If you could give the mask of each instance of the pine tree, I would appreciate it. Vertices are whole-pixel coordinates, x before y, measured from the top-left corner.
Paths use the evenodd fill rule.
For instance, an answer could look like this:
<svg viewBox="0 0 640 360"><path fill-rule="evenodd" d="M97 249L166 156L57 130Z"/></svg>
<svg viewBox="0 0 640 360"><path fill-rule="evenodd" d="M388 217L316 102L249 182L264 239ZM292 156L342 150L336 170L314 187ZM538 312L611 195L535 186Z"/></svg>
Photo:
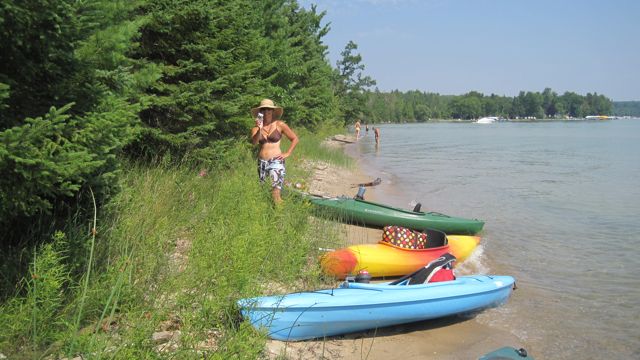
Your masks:
<svg viewBox="0 0 640 360"><path fill-rule="evenodd" d="M9 95L6 109L0 113L0 131L21 123L22 119L31 116L37 116L46 112L50 106L61 106L71 101L79 89L73 92L67 81L69 76L78 70L79 65L74 56L74 43L78 38L78 24L74 16L75 11L74 0L66 0L54 1L38 0L17 2L9 0L1 0L0 9L0 82L9 86Z"/></svg>
<svg viewBox="0 0 640 360"><path fill-rule="evenodd" d="M331 69L326 59L326 48L320 40L328 30L320 25L323 14L301 9L295 1L286 0L268 1L231 0L223 1L207 0L185 1L153 0L143 8L150 20L141 28L140 48L133 53L135 57L153 62L162 72L162 78L147 90L149 107L141 112L140 117L144 125L141 139L128 149L132 155L150 159L162 157L169 154L178 160L188 156L197 160L213 162L220 166L232 142L245 142L247 134L253 123L248 110L263 98L271 98L286 109L284 119L294 125L313 127L335 117L337 106L331 85Z"/></svg>
<svg viewBox="0 0 640 360"><path fill-rule="evenodd" d="M301 125L312 128L337 117L339 104L332 88L332 69L326 58L327 46L322 43L322 38L329 30L327 26L320 26L325 13L318 13L314 5L309 11L299 7L296 1L281 0L279 1L265 1L264 14L264 35L268 40L265 52L261 57L264 65L260 68L261 76L269 81L269 87L263 91L264 97L273 97L286 108L285 119L294 126Z"/></svg>
<svg viewBox="0 0 640 360"><path fill-rule="evenodd" d="M81 118L67 114L72 104L57 109L53 107L44 117L27 118L24 125L11 128L0 133L0 172L5 175L0 178L0 226L3 230L2 239L8 241L14 236L9 236L13 230L25 231L18 226L20 219L26 221L33 216L51 214L56 206L58 211L72 200L81 188L90 186L100 193L106 191L113 185L118 169L116 154L130 139L133 134L131 123L135 114L130 105L121 101L113 101L108 104L112 111L90 113Z"/></svg>
<svg viewBox="0 0 640 360"><path fill-rule="evenodd" d="M341 54L342 57L337 64L335 84L336 93L341 100L341 107L345 121L352 122L364 115L366 111L365 105L366 99L365 91L376 84L375 80L368 76L364 76L363 73L365 67L362 63L362 56L355 52L358 46L351 40L345 47Z"/></svg>
<svg viewBox="0 0 640 360"><path fill-rule="evenodd" d="M139 114L144 125L141 139L128 149L132 155L152 158L170 154L182 157L189 153L196 154L211 145L245 132L250 120L247 116L248 109L255 100L255 94L264 84L255 74L260 64L256 51L264 46L255 27L257 17L251 10L253 6L252 1L186 1L158 0L149 2L143 9L149 19L141 28L139 40L140 47L132 53L135 58L152 62L161 70L161 78L146 90L146 100L149 106ZM215 151L203 151L201 160L206 160L207 155L215 156Z"/></svg>
<svg viewBox="0 0 640 360"><path fill-rule="evenodd" d="M0 170L3 174L0 184L0 237L7 242L17 241L34 222L47 223L76 211L78 192L91 186L100 200L112 190L118 170L118 154L136 135L136 115L139 111L140 89L154 80L153 68L127 58L126 54L135 44L132 40L141 21L139 17L132 16L137 6L135 2L103 0L89 1L37 1L2 4L1 40L3 45L3 69L0 75L0 107L7 107L0 114Z"/></svg>

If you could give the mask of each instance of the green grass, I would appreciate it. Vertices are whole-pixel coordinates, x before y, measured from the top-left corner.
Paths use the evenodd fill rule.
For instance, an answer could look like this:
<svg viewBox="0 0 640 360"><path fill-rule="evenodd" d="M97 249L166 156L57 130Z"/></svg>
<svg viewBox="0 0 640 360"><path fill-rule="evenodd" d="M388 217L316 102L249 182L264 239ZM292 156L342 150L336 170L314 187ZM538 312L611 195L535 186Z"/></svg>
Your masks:
<svg viewBox="0 0 640 360"><path fill-rule="evenodd" d="M308 131L303 129L297 133L305 140L298 144L296 152L309 159L324 161L337 165L345 167L349 167L354 166L353 159L345 155L341 149L327 148L321 145L322 140L339 131L336 129L322 129L313 134ZM297 157L294 153L294 160Z"/></svg>
<svg viewBox="0 0 640 360"><path fill-rule="evenodd" d="M221 359L231 358L254 359L263 352L266 336L240 320L235 301L244 297L314 288L324 284L318 264L319 247L324 247L338 235L337 227L323 219L310 220L310 205L295 197L286 196L283 206L273 206L268 185L262 187L257 180L254 158L240 149L232 170L224 171L209 170L206 176L199 176L199 169L183 167L148 167L129 164L121 177L121 191L98 212L93 258L89 261L93 238L89 231L91 224L82 224L57 234L54 239L35 249L30 268L14 295L0 305L0 353L12 358L72 357L80 354L95 358L189 358L204 356ZM321 140L329 134L329 129L316 134L300 132L301 143L287 163L288 181L304 181L309 174L302 166L303 160L321 160L350 167L350 161L338 150L329 150L320 146ZM154 332L165 328L181 330L179 345L172 353L159 353L150 338Z"/></svg>

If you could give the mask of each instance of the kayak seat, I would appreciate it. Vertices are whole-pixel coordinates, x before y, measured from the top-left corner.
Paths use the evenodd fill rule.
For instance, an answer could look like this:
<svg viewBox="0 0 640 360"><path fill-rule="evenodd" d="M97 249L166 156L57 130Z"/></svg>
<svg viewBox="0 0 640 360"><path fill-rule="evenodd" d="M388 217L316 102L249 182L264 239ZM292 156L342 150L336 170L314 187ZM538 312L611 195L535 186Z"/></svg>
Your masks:
<svg viewBox="0 0 640 360"><path fill-rule="evenodd" d="M382 241L403 249L414 250L426 249L428 239L426 234L413 231L407 228L398 226L385 226L383 229Z"/></svg>
<svg viewBox="0 0 640 360"><path fill-rule="evenodd" d="M453 273L453 267L456 260L455 256L454 256L449 253L446 253L432 261L425 266L410 274L406 275L399 279L389 284L390 285L414 285L435 282L455 280L455 276Z"/></svg>
<svg viewBox="0 0 640 360"><path fill-rule="evenodd" d="M426 230L423 232L414 231L404 227L392 225L393 226L384 226L383 231L382 242L384 242L399 248L410 250L420 250L444 246L448 244L445 233L435 230Z"/></svg>
<svg viewBox="0 0 640 360"><path fill-rule="evenodd" d="M415 206L413 210L413 212L422 212L420 211L421 209L421 203L418 202Z"/></svg>
<svg viewBox="0 0 640 360"><path fill-rule="evenodd" d="M427 235L428 240L426 248L434 248L444 246L448 244L448 240L445 233L437 230L427 229L422 232Z"/></svg>

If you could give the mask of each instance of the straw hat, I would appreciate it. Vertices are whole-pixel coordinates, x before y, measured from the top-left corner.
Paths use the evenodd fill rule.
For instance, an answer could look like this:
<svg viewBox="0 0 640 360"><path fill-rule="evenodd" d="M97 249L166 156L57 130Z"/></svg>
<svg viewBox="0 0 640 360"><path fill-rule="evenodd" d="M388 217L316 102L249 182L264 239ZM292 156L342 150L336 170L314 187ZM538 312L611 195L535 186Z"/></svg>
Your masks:
<svg viewBox="0 0 640 360"><path fill-rule="evenodd" d="M282 116L283 112L283 108L275 105L273 101L269 99L263 99L257 107L251 109L251 113L254 118L256 117L260 109L265 108L275 109L274 110L274 119L278 119Z"/></svg>

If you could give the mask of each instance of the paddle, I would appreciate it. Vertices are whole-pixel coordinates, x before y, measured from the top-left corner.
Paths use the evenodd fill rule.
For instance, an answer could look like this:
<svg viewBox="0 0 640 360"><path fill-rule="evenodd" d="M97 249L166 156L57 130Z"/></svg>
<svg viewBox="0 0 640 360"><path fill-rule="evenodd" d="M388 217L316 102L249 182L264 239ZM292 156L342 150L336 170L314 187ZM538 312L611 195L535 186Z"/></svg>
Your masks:
<svg viewBox="0 0 640 360"><path fill-rule="evenodd" d="M376 178L375 180L370 182L357 184L352 184L352 188L354 187L358 187L358 191L355 197L354 196L355 199L364 200L364 194L366 190L365 186L366 187L374 186L378 185L382 182L381 178Z"/></svg>
<svg viewBox="0 0 640 360"><path fill-rule="evenodd" d="M375 186L380 184L382 182L381 178L378 177L373 181L365 183L356 184L352 184L352 188L364 186L365 187Z"/></svg>

